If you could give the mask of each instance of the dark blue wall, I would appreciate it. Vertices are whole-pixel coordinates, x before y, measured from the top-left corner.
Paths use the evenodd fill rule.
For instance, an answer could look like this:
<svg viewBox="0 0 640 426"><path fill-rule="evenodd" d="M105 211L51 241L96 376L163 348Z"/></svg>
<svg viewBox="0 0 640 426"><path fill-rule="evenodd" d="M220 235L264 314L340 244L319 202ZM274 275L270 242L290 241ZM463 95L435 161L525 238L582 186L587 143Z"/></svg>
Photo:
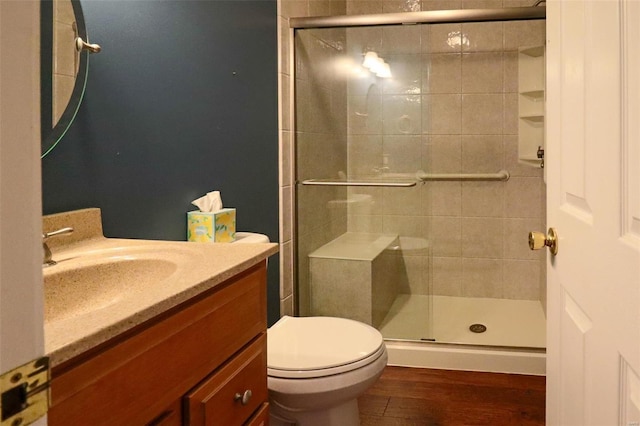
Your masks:
<svg viewBox="0 0 640 426"><path fill-rule="evenodd" d="M186 212L195 209L189 202L213 189L221 191L224 205L237 208L237 230L266 233L273 242L278 240L277 47L275 0L246 1L201 0L197 1L161 0L126 1L82 0L90 41L101 44L103 51L90 57L87 91L76 120L60 144L42 161L44 214L90 207L101 207L105 235L109 237L185 240ZM269 264L269 323L277 318L279 308L278 257L272 257Z"/></svg>

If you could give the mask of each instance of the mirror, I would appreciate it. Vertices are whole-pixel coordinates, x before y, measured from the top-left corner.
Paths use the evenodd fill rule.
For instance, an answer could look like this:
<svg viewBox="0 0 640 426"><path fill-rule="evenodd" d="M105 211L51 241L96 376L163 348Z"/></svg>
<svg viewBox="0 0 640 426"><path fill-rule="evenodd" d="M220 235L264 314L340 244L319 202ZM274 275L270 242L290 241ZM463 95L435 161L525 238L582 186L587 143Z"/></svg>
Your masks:
<svg viewBox="0 0 640 426"><path fill-rule="evenodd" d="M66 133L77 113L84 94L88 70L88 60L89 48L99 51L99 46L83 44L82 40L87 40L87 34L81 6L79 0L41 0L41 129L42 139L41 152L43 157L53 150ZM78 49L78 37L82 39Z"/></svg>

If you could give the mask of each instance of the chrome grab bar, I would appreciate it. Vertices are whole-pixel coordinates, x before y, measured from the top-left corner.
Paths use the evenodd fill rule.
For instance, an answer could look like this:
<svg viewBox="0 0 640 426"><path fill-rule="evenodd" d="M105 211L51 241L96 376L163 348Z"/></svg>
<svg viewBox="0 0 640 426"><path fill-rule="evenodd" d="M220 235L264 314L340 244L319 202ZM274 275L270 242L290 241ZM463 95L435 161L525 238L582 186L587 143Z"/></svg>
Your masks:
<svg viewBox="0 0 640 426"><path fill-rule="evenodd" d="M343 181L324 179L313 179L305 180L299 183L303 185L316 186L346 186L375 187L414 187L418 182L435 181L505 181L509 180L510 176L509 172L505 170L501 170L495 173L480 173L458 174L447 174L425 173L418 172L416 175L417 181L398 181L390 182L370 180L355 180L351 181L347 180Z"/></svg>
<svg viewBox="0 0 640 426"><path fill-rule="evenodd" d="M350 187L348 186L367 187L412 187L417 185L418 181L396 182L370 181L361 180L359 181L338 181L334 180L312 179L301 181L301 185L316 186L343 186Z"/></svg>
<svg viewBox="0 0 640 426"><path fill-rule="evenodd" d="M501 170L496 173L474 174L432 174L426 173L417 175L418 179L424 182L425 181L505 181L509 180L510 176L509 172L505 170Z"/></svg>

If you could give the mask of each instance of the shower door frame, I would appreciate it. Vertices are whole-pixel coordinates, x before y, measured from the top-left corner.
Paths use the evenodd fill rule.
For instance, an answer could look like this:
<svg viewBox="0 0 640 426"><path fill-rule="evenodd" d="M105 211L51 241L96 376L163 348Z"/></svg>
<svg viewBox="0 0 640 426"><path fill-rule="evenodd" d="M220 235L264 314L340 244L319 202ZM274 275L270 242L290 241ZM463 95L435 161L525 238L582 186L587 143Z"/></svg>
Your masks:
<svg viewBox="0 0 640 426"><path fill-rule="evenodd" d="M296 78L295 31L301 29L338 28L403 25L469 23L500 21L522 21L546 19L546 6L541 6L486 9L464 9L356 15L344 15L289 18L289 41L288 45L289 61L288 65L289 77L289 93L288 106L290 114L290 140L292 169L294 173L292 177L292 184L294 188L304 183L298 180L296 163L297 157L296 130L296 111L295 107L296 89ZM545 348L533 347L521 347L490 345L480 345L465 343L419 341L400 339L384 338L388 341L396 341L402 343L424 345L436 345L445 350L449 348L480 348L488 350L494 349L498 351L504 350L542 355L547 352ZM298 290L298 227L297 223L298 211L297 195L295 189L292 193L292 235L293 257L292 265L294 313L299 315ZM345 182L340 186L351 186ZM354 186L364 186L357 182ZM502 178L489 180L506 180ZM379 184L374 186L385 186Z"/></svg>
<svg viewBox="0 0 640 426"><path fill-rule="evenodd" d="M510 21L546 19L546 6L537 6L535 7L520 7L485 9L466 9L444 10L358 15L344 15L290 18L290 28L294 30L299 29L324 28L338 28L393 25L431 24L487 22L488 21Z"/></svg>

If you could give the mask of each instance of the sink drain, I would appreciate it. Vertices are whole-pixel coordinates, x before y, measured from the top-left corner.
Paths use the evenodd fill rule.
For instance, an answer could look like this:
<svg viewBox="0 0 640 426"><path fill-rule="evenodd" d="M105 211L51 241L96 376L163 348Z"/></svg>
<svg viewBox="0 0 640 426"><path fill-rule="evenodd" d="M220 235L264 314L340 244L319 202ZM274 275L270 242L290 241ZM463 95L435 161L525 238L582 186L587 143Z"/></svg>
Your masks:
<svg viewBox="0 0 640 426"><path fill-rule="evenodd" d="M487 329L487 327L486 326L482 324L477 323L469 326L469 330L474 333L482 333L486 331Z"/></svg>

